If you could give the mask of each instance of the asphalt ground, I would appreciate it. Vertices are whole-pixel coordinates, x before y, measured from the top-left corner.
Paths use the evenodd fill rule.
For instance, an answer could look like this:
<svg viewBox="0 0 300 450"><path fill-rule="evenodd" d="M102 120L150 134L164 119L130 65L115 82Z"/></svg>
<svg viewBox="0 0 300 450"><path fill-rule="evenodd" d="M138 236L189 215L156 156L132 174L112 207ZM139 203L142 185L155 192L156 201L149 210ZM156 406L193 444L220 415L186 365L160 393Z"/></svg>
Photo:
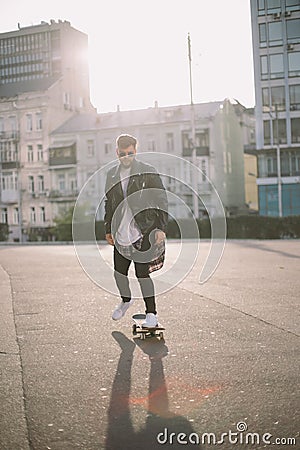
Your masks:
<svg viewBox="0 0 300 450"><path fill-rule="evenodd" d="M204 284L199 284L199 268L209 247L208 241L200 244L200 254L191 272L178 284L158 296L157 301L160 322L165 326L164 340L153 338L142 341L132 335L131 313L143 311L143 301L138 299L120 322L111 321L111 314L118 301L116 296L100 287L88 277L78 261L73 246L1 246L0 254L0 450L7 450L103 450L133 450L169 448L227 449L300 448L299 426L299 355L300 242L295 240L272 241L227 241L222 259L214 275ZM178 252L179 244L170 240L167 245L166 271L171 267ZM107 260L111 260L111 247L99 244Z"/></svg>

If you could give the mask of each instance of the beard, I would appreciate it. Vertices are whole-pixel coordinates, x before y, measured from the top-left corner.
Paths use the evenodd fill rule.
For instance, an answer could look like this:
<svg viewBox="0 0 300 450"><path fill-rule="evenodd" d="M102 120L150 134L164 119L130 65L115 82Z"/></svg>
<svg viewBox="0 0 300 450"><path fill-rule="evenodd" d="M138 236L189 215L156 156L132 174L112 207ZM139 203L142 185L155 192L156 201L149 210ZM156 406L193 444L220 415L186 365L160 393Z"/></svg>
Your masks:
<svg viewBox="0 0 300 450"><path fill-rule="evenodd" d="M129 156L131 157L124 157L119 159L120 163L123 167L130 167L132 164L135 158L134 156Z"/></svg>

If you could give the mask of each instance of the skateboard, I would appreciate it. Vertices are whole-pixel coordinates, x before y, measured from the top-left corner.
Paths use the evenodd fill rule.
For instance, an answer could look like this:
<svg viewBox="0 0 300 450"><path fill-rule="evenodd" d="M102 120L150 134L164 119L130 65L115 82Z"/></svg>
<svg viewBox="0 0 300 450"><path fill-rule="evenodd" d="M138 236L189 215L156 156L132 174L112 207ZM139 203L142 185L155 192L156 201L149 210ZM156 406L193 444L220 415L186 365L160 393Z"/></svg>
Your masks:
<svg viewBox="0 0 300 450"><path fill-rule="evenodd" d="M140 339L144 339L147 337L159 337L162 341L164 338L163 331L166 329L160 324L159 324L155 327L150 328L146 327L142 327L142 323L145 319L147 315L140 313L132 315L132 318L134 322L133 326L132 327L133 335L138 335Z"/></svg>

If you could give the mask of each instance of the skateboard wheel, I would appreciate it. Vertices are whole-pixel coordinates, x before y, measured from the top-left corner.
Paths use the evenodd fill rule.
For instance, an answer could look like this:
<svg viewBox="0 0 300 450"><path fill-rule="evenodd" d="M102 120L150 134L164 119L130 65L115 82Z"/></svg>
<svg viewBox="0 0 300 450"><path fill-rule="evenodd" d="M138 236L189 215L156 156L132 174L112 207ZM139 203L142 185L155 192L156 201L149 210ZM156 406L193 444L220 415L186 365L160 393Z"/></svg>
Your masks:
<svg viewBox="0 0 300 450"><path fill-rule="evenodd" d="M132 327L133 334L136 335L137 333L136 329L137 329L136 325L135 323Z"/></svg>
<svg viewBox="0 0 300 450"><path fill-rule="evenodd" d="M163 340L164 338L163 332L160 332L159 335L160 339Z"/></svg>

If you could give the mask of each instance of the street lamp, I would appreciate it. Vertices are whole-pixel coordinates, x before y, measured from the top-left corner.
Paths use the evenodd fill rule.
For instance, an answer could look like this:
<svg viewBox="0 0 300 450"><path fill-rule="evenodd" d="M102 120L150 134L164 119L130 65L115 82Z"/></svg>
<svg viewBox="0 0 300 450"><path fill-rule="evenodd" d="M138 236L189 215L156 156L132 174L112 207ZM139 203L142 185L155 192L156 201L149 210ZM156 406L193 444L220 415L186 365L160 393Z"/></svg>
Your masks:
<svg viewBox="0 0 300 450"><path fill-rule="evenodd" d="M280 152L279 131L278 107L278 106L279 105L275 104L275 111L276 131L276 145L277 165L277 177L278 197L278 205L279 217L282 217L282 193L281 172L281 165ZM273 130L273 144L274 142L274 128Z"/></svg>
<svg viewBox="0 0 300 450"><path fill-rule="evenodd" d="M190 142L192 149L192 161L194 166L192 169L192 174L193 196L193 208L195 219L199 218L199 213L198 194L197 196L198 190L198 172L196 168L197 166L197 162L196 147L195 143L196 139L195 126L195 115L193 99L192 76L192 69L191 46L191 42L190 35L188 32L188 49L189 69L190 91L190 96L191 118L191 122L192 136Z"/></svg>

